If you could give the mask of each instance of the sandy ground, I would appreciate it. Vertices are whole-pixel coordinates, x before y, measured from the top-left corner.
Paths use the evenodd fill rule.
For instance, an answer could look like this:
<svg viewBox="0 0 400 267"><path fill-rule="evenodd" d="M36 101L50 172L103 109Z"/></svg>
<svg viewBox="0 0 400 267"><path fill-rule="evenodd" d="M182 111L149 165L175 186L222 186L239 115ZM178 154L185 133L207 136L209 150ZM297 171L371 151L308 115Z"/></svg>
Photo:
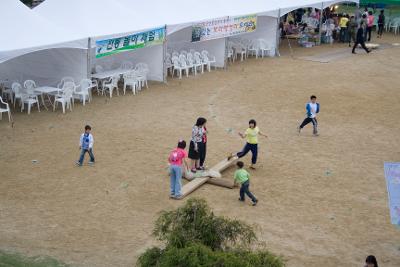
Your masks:
<svg viewBox="0 0 400 267"><path fill-rule="evenodd" d="M367 55L361 51L357 56L349 54L328 64L290 58L286 44L282 44L282 57L231 64L228 71L220 70L181 80L170 79L168 85L155 84L135 97L130 94L110 99L100 96L85 107L77 103L73 112L64 115L60 112L33 112L30 116L16 112L14 129L4 120L0 125L0 249L34 255L43 254L52 256L77 266L133 266L139 254L157 242L150 234L159 211L178 207L185 202L168 199L169 180L166 174L166 157L179 138L189 138L192 126L198 116L209 118L208 166L215 164L229 152L241 149L243 141L227 129L244 130L250 118L256 118L261 129L269 135L269 140L260 138L259 168L252 172L251 187L260 201L258 207L237 203L238 191L205 185L190 196L205 198L218 215L241 219L258 227L260 240L265 241L270 250L285 257L289 267L361 266L367 254L376 254L381 267L400 267L400 231L390 224L383 161L400 161L400 79L400 47L390 47ZM316 94L321 104L320 137L312 137L310 125L299 137L295 129L304 116L304 105L311 94ZM83 125L92 124L95 143L96 166L74 167L78 154L78 141ZM344 49L345 45L326 45L312 49L294 48L295 58ZM387 36L380 41L389 44L400 42L400 37ZM228 170L223 177L230 178L234 170Z"/></svg>

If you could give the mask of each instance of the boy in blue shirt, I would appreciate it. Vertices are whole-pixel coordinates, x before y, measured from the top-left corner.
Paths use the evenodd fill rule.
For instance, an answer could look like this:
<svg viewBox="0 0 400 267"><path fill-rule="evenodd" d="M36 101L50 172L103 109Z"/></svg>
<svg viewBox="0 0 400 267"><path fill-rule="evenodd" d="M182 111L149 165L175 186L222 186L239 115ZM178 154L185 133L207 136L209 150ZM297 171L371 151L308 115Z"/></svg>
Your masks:
<svg viewBox="0 0 400 267"><path fill-rule="evenodd" d="M320 109L320 104L316 102L317 97L314 95L313 94L310 98L311 101L310 102L306 104L306 116L307 116L302 123L298 128L298 132L300 135L300 133L304 126L305 126L311 122L312 122L313 126L313 132L314 136L318 136L318 128L317 130L318 124L316 116L319 113Z"/></svg>
<svg viewBox="0 0 400 267"><path fill-rule="evenodd" d="M89 154L90 158L89 164L94 164L95 160L93 152L93 145L94 141L93 137L91 133L91 127L87 124L85 127L85 132L81 135L80 140L79 148L81 151L80 157L78 161L75 163L79 166L82 166L86 152Z"/></svg>

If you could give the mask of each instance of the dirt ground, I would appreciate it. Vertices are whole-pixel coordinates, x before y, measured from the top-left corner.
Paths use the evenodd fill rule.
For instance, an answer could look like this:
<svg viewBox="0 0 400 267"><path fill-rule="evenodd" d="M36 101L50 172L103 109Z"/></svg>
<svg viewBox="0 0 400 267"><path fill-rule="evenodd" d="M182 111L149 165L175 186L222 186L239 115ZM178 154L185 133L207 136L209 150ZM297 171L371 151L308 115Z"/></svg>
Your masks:
<svg viewBox="0 0 400 267"><path fill-rule="evenodd" d="M294 47L294 58L290 57L287 45L283 42L281 58L253 59L229 65L228 71L220 70L180 80L170 78L167 85L152 83L148 89L135 96L130 94L109 99L98 95L88 106L76 104L72 113L35 111L29 116L16 111L14 129L3 119L0 128L0 249L35 255L50 255L75 266L133 266L138 256L147 248L158 243L151 235L154 221L161 210L176 208L185 202L168 199L169 180L166 174L166 157L179 138L189 139L192 126L199 115L208 118L209 138L207 164L211 166L221 160L227 153L241 149L244 143L235 132L245 130L249 119L256 119L261 130L269 134L269 139L260 138L259 168L251 173L251 189L260 200L257 208L237 202L239 192L206 184L190 196L205 198L217 214L238 219L257 225L260 238L272 252L285 256L288 267L361 266L368 254L376 254L381 267L400 267L400 232L390 222L383 166L384 161L400 161L400 48L390 44L400 42L400 38L386 35L380 42L387 44L386 48L367 55L361 49L357 55L350 54L329 63L321 63L299 59L299 57L326 53L333 50L345 50L346 45L325 45L310 49ZM92 124L95 141L94 151L97 161L95 166L76 167L74 163L78 157L78 141L84 124ZM320 137L313 137L310 125L298 136L295 128L304 117L304 106L311 94L316 94L321 105L319 118ZM232 168L223 174L229 180L233 173Z"/></svg>

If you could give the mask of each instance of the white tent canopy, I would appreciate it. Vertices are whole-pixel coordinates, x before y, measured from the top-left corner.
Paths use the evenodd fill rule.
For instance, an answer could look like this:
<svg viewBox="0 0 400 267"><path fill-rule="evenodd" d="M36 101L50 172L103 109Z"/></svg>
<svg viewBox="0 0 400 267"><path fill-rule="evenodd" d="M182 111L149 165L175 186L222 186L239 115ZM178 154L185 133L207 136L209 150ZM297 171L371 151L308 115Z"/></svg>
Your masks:
<svg viewBox="0 0 400 267"><path fill-rule="evenodd" d="M0 63L4 62L10 59L27 53L52 47L58 47L81 48L87 46L87 42L84 40L73 41L80 38L75 33L55 26L50 22L31 10L19 1L13 0L1 0L0 3L1 17L4 24L1 29L0 40Z"/></svg>
<svg viewBox="0 0 400 267"><path fill-rule="evenodd" d="M195 22L215 18L239 15L258 14L261 23L255 33L246 35L252 38L266 37L270 40L273 36L272 32L277 30L277 25L272 18L277 18L292 10L302 7L324 8L340 2L354 2L358 4L358 0L343 1L339 0L326 1L308 0L254 0L250 1L236 0L227 1L223 0L173 0L169 1L159 0L140 1L136 0L47 0L32 11L16 0L0 0L0 6L3 16L3 21L10 23L13 27L3 27L0 39L0 78L13 76L13 79L37 78L41 81L54 84L56 80L63 76L73 76L77 79L86 77L88 69L99 63L114 67L124 60L136 62L140 61L148 63L152 72L149 77L155 80L162 80L163 74L163 49L161 45L124 53L95 60L93 51L96 40L120 36L168 25L168 33L171 38L176 31L180 35L186 35L188 28ZM211 40L207 45L217 45L216 52L222 56L222 40ZM85 51L88 47L88 37L91 41L91 66L87 66L87 56ZM1 63L9 60L7 64ZM206 44L196 44L202 46ZM25 56L20 56L29 53Z"/></svg>
<svg viewBox="0 0 400 267"><path fill-rule="evenodd" d="M141 12L136 8L134 9L128 8L117 0L110 1L106 0L47 0L33 10L47 19L52 21L57 25L63 28L71 30L75 30L80 37L90 37L91 54L90 59L90 70L94 69L94 65L99 64L108 69L119 67L122 61L130 61L136 63L143 62L148 64L150 69L149 78L152 80L163 81L163 47L160 45L123 53L98 59L95 58L95 51L96 41L111 38L119 37L146 30L146 27L141 27L141 22L138 14ZM164 26L165 24L156 25L154 24L148 24L153 28Z"/></svg>
<svg viewBox="0 0 400 267"><path fill-rule="evenodd" d="M0 80L9 80L9 82L17 81L22 82L27 79L33 79L40 84L47 85L55 84L63 75L69 75L77 78L81 77L82 70L86 70L86 62L82 48L87 48L87 39L76 40L80 37L73 32L53 25L49 20L45 19L31 10L19 1L13 0L0 0L0 9L2 13L2 20L7 24L1 29L0 40ZM72 50L75 56L70 56ZM75 67L71 68L71 62Z"/></svg>

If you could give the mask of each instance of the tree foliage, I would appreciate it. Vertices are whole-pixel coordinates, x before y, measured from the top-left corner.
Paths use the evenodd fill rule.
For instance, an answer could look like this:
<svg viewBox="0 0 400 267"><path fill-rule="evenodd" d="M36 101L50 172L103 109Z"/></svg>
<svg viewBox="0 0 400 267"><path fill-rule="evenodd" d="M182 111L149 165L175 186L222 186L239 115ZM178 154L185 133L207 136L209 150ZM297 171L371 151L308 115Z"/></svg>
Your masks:
<svg viewBox="0 0 400 267"><path fill-rule="evenodd" d="M142 267L193 267L197 266L212 267L226 266L235 267L259 267L263 266L272 267L282 267L284 264L281 258L274 255L265 250L260 250L254 251L250 250L250 245L257 241L256 235L251 226L240 221L217 216L209 208L205 200L199 199L189 199L185 205L173 211L164 211L156 221L153 233L158 239L165 242L165 249L154 247L148 250L138 259L138 265Z"/></svg>

